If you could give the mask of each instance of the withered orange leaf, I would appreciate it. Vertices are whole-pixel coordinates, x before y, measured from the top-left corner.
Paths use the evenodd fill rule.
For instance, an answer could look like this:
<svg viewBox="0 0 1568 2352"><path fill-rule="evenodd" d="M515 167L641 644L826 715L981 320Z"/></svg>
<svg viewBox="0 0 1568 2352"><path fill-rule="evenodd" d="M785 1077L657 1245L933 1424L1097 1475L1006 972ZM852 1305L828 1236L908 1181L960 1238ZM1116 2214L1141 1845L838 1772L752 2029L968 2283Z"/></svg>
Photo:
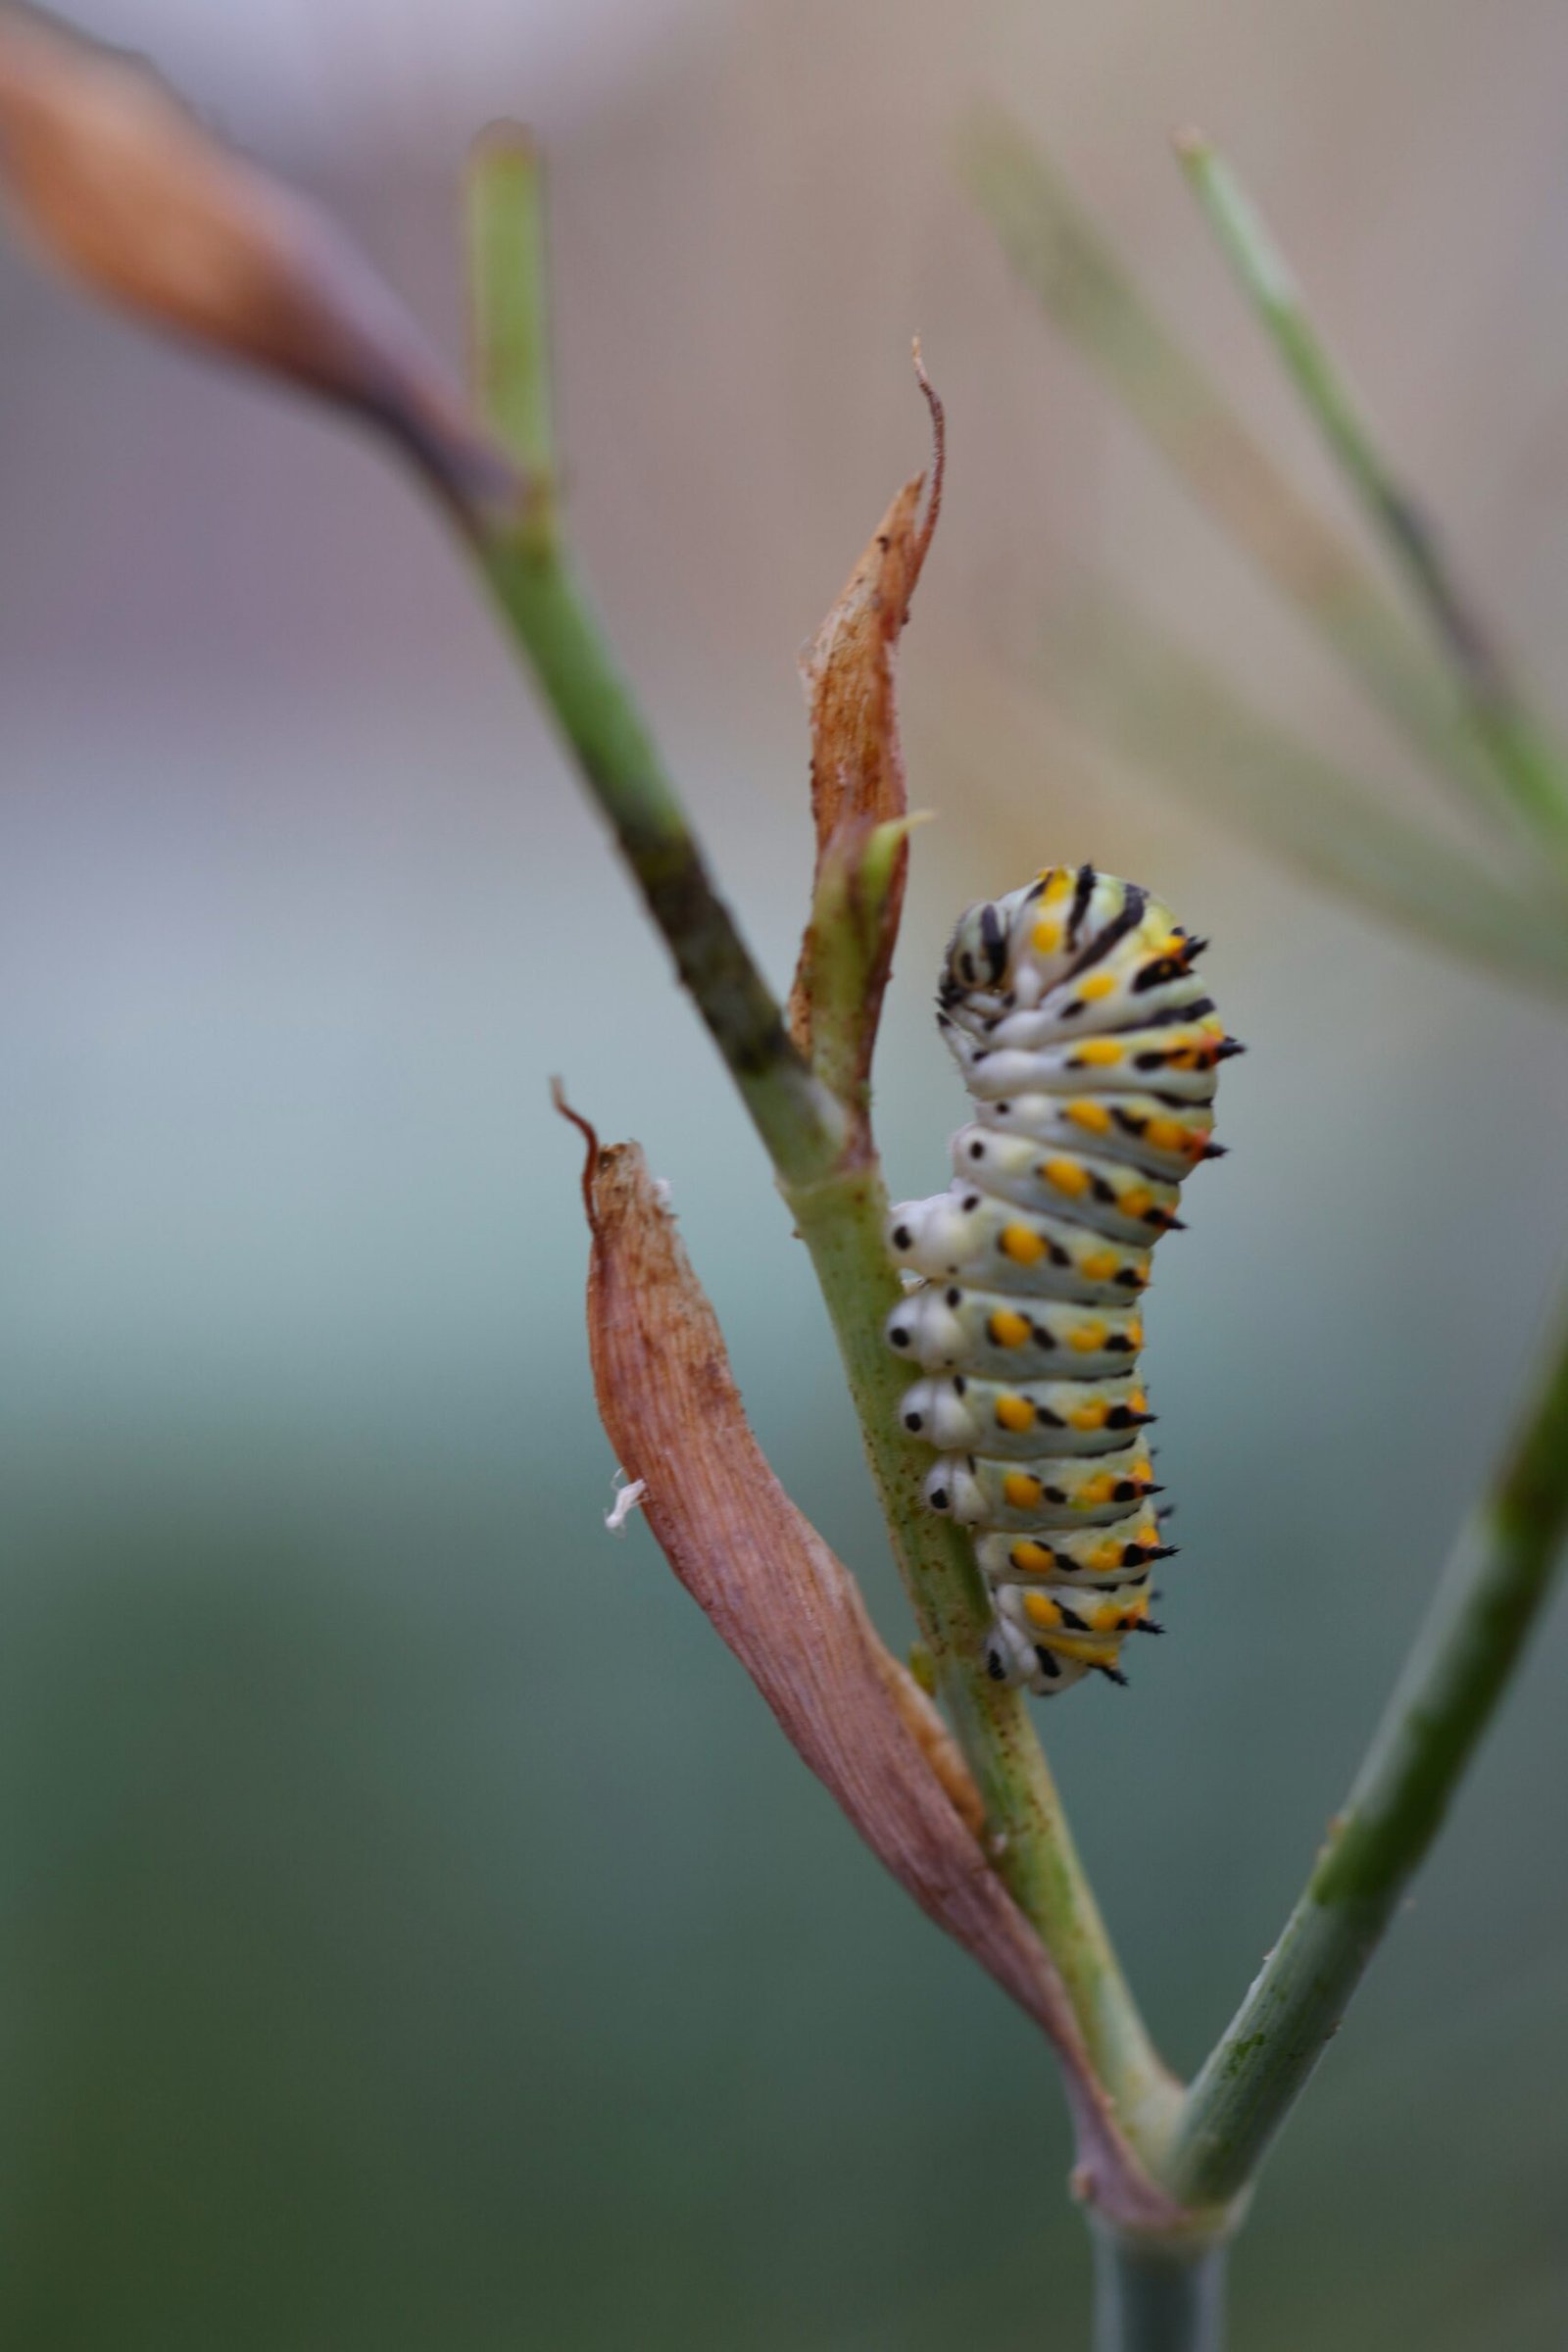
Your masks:
<svg viewBox="0 0 1568 2352"><path fill-rule="evenodd" d="M475 421L452 376L390 290L325 216L214 139L146 66L20 7L0 7L0 180L13 214L44 255L102 298L143 319L344 405L388 432L461 512L515 504L520 492L512 467Z"/></svg>
<svg viewBox="0 0 1568 2352"><path fill-rule="evenodd" d="M818 882L835 848L906 811L906 787L897 719L895 655L940 511L945 456L945 424L942 406L927 378L916 348L916 371L931 412L934 445L931 490L924 516L919 512L924 476L914 476L899 490L833 607L802 654L801 669L808 700L811 742L811 794ZM858 1056L861 1076L868 1070L902 908L906 853L900 850L894 881L881 909L881 948L864 993ZM813 932L808 927L790 1002L791 1031L803 1052L811 1052Z"/></svg>
<svg viewBox="0 0 1568 2352"><path fill-rule="evenodd" d="M634 1143L601 1149L588 1123L567 1111L589 1140L583 1191L593 1239L587 1315L596 1391L605 1427L627 1479L644 1482L644 1515L673 1570L750 1675L791 1742L881 1860L932 1919L962 1944L1048 2034L1061 2061L1077 2129L1080 2192L1128 2219L1158 2228L1175 2212L1131 2157L1094 2075L1055 1966L987 1860L976 1838L979 1795L930 1700L879 1641L853 1578L780 1486L748 1424L715 1317Z"/></svg>

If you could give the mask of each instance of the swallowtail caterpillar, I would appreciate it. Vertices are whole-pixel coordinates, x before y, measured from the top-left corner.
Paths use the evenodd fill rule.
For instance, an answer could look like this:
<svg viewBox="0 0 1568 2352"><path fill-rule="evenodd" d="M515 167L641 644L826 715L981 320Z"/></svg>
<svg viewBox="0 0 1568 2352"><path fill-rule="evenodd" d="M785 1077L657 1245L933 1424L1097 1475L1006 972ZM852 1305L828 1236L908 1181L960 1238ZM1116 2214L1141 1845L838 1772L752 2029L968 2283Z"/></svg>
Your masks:
<svg viewBox="0 0 1568 2352"><path fill-rule="evenodd" d="M1180 1184L1197 1162L1221 1152L1211 1139L1217 1064L1238 1052L1193 969L1202 948L1147 891L1087 866L1046 869L1030 885L968 909L953 934L939 988L939 1024L973 1099L973 1119L953 1138L954 1181L947 1192L890 1212L890 1246L911 1288L887 1324L888 1342L923 1372L901 1403L905 1427L938 1449L924 1486L927 1504L969 1527L995 1614L985 1642L993 1679L1052 1694L1096 1672L1118 1683L1124 1637L1162 1630L1150 1615L1152 1567L1175 1549L1162 1542L1147 1431L1152 1418L1138 1365L1152 1245L1174 1228Z"/></svg>

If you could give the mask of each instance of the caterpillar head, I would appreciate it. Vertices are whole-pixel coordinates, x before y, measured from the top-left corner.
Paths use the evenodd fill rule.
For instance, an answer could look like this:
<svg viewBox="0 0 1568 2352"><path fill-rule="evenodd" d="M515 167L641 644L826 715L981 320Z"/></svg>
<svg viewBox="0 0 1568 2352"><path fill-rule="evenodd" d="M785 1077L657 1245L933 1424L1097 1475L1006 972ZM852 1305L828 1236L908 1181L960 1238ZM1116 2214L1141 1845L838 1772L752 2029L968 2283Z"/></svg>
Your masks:
<svg viewBox="0 0 1568 2352"><path fill-rule="evenodd" d="M939 988L939 998L944 1006L950 1007L975 995L996 993L1003 987L1009 957L1008 922L1003 909L992 900L974 905L961 915L949 943Z"/></svg>

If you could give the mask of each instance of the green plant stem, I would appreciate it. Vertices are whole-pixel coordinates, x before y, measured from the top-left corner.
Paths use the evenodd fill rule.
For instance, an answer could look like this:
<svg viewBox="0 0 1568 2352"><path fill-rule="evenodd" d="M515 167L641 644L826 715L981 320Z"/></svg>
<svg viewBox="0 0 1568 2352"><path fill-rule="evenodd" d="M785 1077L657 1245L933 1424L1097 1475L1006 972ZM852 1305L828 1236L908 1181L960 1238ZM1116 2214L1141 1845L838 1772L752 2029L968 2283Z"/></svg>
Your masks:
<svg viewBox="0 0 1568 2352"><path fill-rule="evenodd" d="M1568 1332L1563 1332L1493 1492L1465 1533L1353 1786L1286 1928L1229 2029L1188 2092L1163 2180L1176 2196L1194 2203L1226 2198L1250 2179L1331 2037L1397 1902L1446 1813L1469 1759L1503 1691L1552 1582L1568 1521Z"/></svg>
<svg viewBox="0 0 1568 2352"><path fill-rule="evenodd" d="M1224 2329L1224 2293L1229 2248L1224 2240L1189 2247L1176 2243L1152 2243L1099 2223L1093 2225L1096 2291L1094 2352L1222 2352Z"/></svg>
<svg viewBox="0 0 1568 2352"><path fill-rule="evenodd" d="M1353 778L1254 709L1222 677L1118 600L1086 600L1054 625L1041 645L1040 675L1054 704L1122 758L1134 761L1231 832L1250 836L1284 861L1440 949L1557 1001L1568 995L1568 928L1559 906L1530 895L1526 883L1498 880L1474 859L1387 809Z"/></svg>
<svg viewBox="0 0 1568 2352"><path fill-rule="evenodd" d="M901 1294L884 1243L885 1190L873 1155L847 1153L844 1111L788 1040L778 1006L712 886L678 797L590 607L569 571L554 496L543 337L542 208L532 148L492 133L477 150L470 188L470 254L481 391L490 421L528 469L527 493L513 516L476 517L475 553L502 615L640 885L649 908L754 1117L818 1276L845 1364L901 1568L962 1744L988 1805L997 1864L1059 1968L1093 2062L1130 2132L1151 2141L1169 2127L1178 2092L1155 2057L1113 1955L1020 1694L991 1687L981 1665L986 1610L967 1540L921 1506L918 1486L928 1458L903 1432L896 1407L908 1374L883 1342L884 1320Z"/></svg>
<svg viewBox="0 0 1568 2352"><path fill-rule="evenodd" d="M969 188L1018 275L1053 321L1100 371L1130 415L1221 527L1297 609L1349 672L1473 808L1488 778L1449 680L1348 543L1291 482L1181 342L1170 332L1119 257L1034 140L1005 113L988 108L968 124L958 159Z"/></svg>
<svg viewBox="0 0 1568 2352"><path fill-rule="evenodd" d="M480 411L510 453L517 459L541 502L534 518L555 535L555 451L545 175L532 138L518 125L498 125L475 142L470 161L467 215L469 286L494 289L497 297L470 304L470 369Z"/></svg>
<svg viewBox="0 0 1568 2352"><path fill-rule="evenodd" d="M844 1134L843 1116L789 1039L780 1008L712 882L680 800L589 602L573 573L560 531L551 410L542 174L532 144L521 134L497 129L475 149L469 183L468 233L475 382L485 417L521 468L522 490L514 514L476 514L470 545L513 641L521 653L633 874L777 1168L792 1180L818 1174L837 1159Z"/></svg>
<svg viewBox="0 0 1568 2352"><path fill-rule="evenodd" d="M1375 443L1363 413L1313 322L1302 296L1268 228L1227 163L1204 140L1190 134L1177 143L1182 167L1246 296L1269 332L1288 373L1365 514L1383 541L1430 624L1506 802L1529 834L1547 842L1560 859L1568 859L1568 770L1540 721L1526 706L1508 665L1443 550L1431 524Z"/></svg>

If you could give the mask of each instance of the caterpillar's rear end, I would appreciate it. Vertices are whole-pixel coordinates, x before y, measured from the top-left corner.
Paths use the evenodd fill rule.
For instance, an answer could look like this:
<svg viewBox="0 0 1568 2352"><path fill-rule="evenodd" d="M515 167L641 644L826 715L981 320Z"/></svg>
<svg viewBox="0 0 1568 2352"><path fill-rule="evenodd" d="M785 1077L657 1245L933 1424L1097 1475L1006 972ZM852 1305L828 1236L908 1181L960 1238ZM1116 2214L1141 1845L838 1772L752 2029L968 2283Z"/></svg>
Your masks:
<svg viewBox="0 0 1568 2352"><path fill-rule="evenodd" d="M893 1210L889 1231L898 1262L918 1280L889 1321L889 1342L923 1370L902 1402L906 1426L938 1448L925 1490L928 1504L971 1527L994 1608L986 1660L995 1679L1054 1693L1094 1671L1119 1682L1125 1637L1161 1631L1150 1614L1152 1568L1172 1549L1162 1543L1146 1430L1152 1419L1137 1363L1152 1245L1174 1227L1181 1181L1201 1158L1217 1155L1211 1110L1219 1062L1242 1049L1227 1036L1194 968L1202 948L1146 891L1088 867L1048 869L1027 887L968 910L951 940L939 994L941 1026L974 1101L974 1118L953 1141L955 1179L948 1192Z"/></svg>

